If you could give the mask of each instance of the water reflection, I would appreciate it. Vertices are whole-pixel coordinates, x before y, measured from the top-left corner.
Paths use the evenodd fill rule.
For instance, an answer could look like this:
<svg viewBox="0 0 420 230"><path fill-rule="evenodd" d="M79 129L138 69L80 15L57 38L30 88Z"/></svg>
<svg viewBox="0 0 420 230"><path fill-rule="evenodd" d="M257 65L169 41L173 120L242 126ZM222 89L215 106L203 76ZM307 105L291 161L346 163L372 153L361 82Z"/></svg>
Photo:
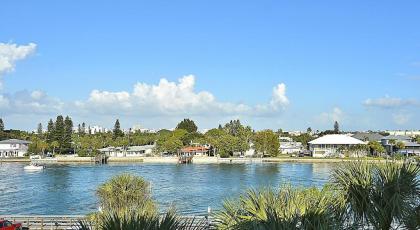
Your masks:
<svg viewBox="0 0 420 230"><path fill-rule="evenodd" d="M183 214L204 214L209 206L216 210L220 206L223 199L236 196L248 188L256 188L264 186L277 186L283 183L290 183L294 185L311 186L322 186L328 178L332 165L319 163L315 164L302 163L232 164L193 164L187 165L165 164L125 164L95 165L51 165L41 172L27 172L23 170L24 164L14 163L2 163L0 169L0 214L53 214L58 215L63 214L86 214L97 210L97 201L95 195L96 187L116 174L126 172L133 173L143 177L151 183L154 197L158 202L162 210L174 204Z"/></svg>

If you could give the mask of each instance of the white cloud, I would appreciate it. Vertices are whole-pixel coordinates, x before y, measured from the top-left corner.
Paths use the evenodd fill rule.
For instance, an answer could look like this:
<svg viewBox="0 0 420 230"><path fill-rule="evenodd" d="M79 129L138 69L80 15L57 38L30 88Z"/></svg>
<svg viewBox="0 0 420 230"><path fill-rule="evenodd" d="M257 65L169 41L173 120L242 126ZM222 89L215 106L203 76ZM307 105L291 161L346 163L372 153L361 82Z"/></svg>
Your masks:
<svg viewBox="0 0 420 230"><path fill-rule="evenodd" d="M286 95L286 85L283 83L279 84L278 83L277 87L273 88L272 100L271 100L270 104L273 108L277 109L278 107L282 107L282 108L286 107L289 103L289 101Z"/></svg>
<svg viewBox="0 0 420 230"><path fill-rule="evenodd" d="M36 44L32 43L30 43L27 45L21 45L5 43L0 43L0 89L2 84L2 80L1 78L4 74L9 72L14 71L16 62L20 60L22 60L26 58L30 55L35 52L36 48Z"/></svg>
<svg viewBox="0 0 420 230"><path fill-rule="evenodd" d="M403 125L409 122L411 117L411 114L403 113L395 113L397 114L393 114L392 117L393 121L398 125Z"/></svg>
<svg viewBox="0 0 420 230"><path fill-rule="evenodd" d="M42 91L34 91L30 92L25 90L24 91L20 91L13 94L6 94L0 95L0 108L3 114L7 115L14 114L56 114L62 112L65 104L58 99L50 97Z"/></svg>
<svg viewBox="0 0 420 230"><path fill-rule="evenodd" d="M245 114L252 115L277 112L279 108L283 109L290 103L286 95L286 88L285 84L280 84L274 88L271 101L266 104L254 106L239 103L221 102L217 101L214 95L206 91L195 92L195 78L192 74L181 78L176 82L171 82L165 79L161 79L157 85L152 85L144 83L136 83L133 88L133 92L120 91L122 92L111 92L107 91L93 90L86 101L79 101L74 104L79 110L104 114L146 115L152 116L161 115L187 115L191 116L222 115L232 115Z"/></svg>
<svg viewBox="0 0 420 230"><path fill-rule="evenodd" d="M332 123L336 121L338 122L342 122L344 119L345 115L343 111L338 107L335 107L331 110L333 111L321 113L318 118L319 118L318 120L322 123L327 123L334 124Z"/></svg>
<svg viewBox="0 0 420 230"><path fill-rule="evenodd" d="M406 106L418 106L419 104L418 100L412 99L407 99L395 98L387 96L386 96L382 98L370 99L366 99L363 103L364 106L371 107L390 108L394 108Z"/></svg>

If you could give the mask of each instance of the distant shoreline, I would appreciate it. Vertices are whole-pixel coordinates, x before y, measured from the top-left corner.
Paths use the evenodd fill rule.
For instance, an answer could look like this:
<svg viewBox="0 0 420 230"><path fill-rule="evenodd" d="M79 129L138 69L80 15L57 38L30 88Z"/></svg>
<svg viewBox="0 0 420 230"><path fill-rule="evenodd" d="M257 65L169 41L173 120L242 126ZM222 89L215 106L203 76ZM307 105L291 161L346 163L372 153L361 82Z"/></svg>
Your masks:
<svg viewBox="0 0 420 230"><path fill-rule="evenodd" d="M292 157L288 158L284 157L280 158L228 158L206 157L193 157L193 164L208 164L231 163L281 163L285 162L294 163L336 163L356 161L381 162L385 162L389 160L381 158L367 158L369 159L363 158L296 158ZM177 157L111 157L107 159L109 163L156 163L171 163L175 164L179 162ZM46 160L42 160L36 161L39 163L57 163L61 164L72 163L92 163L95 161L90 157L59 157ZM28 163L32 161L28 158L14 158L10 159L6 158L2 158L0 162L11 163Z"/></svg>

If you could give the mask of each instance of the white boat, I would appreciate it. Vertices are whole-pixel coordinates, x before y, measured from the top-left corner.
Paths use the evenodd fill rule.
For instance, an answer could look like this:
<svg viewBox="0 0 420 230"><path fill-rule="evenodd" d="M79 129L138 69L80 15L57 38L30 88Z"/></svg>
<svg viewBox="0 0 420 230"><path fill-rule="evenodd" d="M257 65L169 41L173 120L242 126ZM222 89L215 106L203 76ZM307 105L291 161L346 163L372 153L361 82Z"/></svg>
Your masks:
<svg viewBox="0 0 420 230"><path fill-rule="evenodd" d="M29 165L24 167L24 170L33 171L37 171L42 170L46 167L44 166L35 164L31 164Z"/></svg>

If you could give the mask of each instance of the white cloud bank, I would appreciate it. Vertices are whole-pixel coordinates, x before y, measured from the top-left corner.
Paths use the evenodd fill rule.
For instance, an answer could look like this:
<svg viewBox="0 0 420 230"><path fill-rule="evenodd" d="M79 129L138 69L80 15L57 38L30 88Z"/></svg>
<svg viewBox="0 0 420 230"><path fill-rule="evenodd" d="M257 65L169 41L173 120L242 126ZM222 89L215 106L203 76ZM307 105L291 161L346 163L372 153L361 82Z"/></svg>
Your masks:
<svg viewBox="0 0 420 230"><path fill-rule="evenodd" d="M338 107L334 107L331 112L324 112L320 114L318 118L319 122L326 124L326 123L331 124L332 124L336 121L338 122L342 122L344 119L345 115L343 111Z"/></svg>
<svg viewBox="0 0 420 230"><path fill-rule="evenodd" d="M16 62L24 59L35 52L36 48L37 45L33 43L29 43L28 45L21 45L6 43L0 43L0 90L2 87L2 76L7 73L10 72L14 71Z"/></svg>
<svg viewBox="0 0 420 230"><path fill-rule="evenodd" d="M386 96L385 97L373 99L366 99L362 104L368 107L391 108L395 108L407 106L418 106L420 105L418 101L414 99L405 99Z"/></svg>
<svg viewBox="0 0 420 230"><path fill-rule="evenodd" d="M196 92L195 88L196 78L192 74L181 78L176 82L171 82L165 79L161 79L157 85L152 85L144 83L136 83L133 88L132 92L123 91L117 92L113 92L97 90L93 90L86 101L79 101L75 102L75 106L78 110L86 112L93 112L103 114L146 115L154 116L159 115L187 115L191 116L210 115L267 115L281 111L289 104L289 100L286 95L286 85L282 83L273 89L271 102L265 104L254 106L239 103L221 102L216 99L214 95L206 91L202 91Z"/></svg>

